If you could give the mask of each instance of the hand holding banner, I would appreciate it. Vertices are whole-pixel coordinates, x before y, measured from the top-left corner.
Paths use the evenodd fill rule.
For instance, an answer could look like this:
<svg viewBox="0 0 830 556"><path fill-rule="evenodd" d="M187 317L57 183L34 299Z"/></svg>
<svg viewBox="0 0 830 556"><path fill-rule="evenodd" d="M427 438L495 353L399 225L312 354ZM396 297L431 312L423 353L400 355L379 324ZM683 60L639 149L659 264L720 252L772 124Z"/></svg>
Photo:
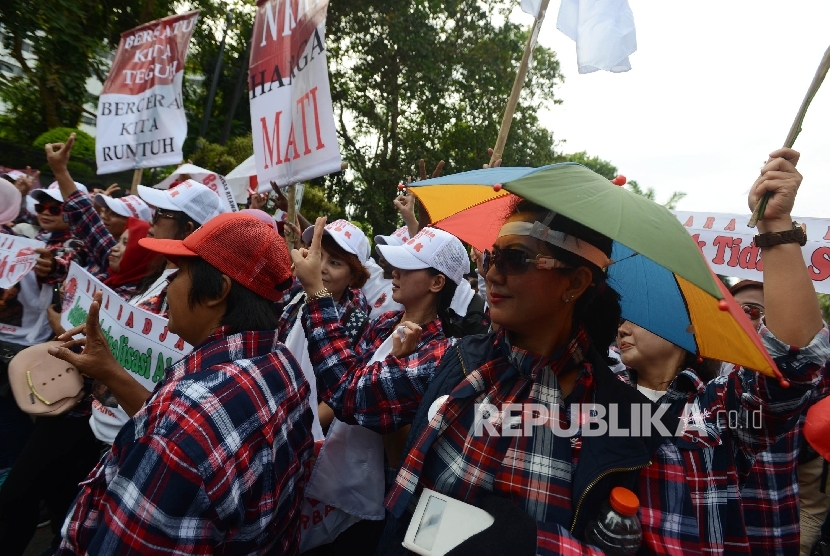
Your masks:
<svg viewBox="0 0 830 556"><path fill-rule="evenodd" d="M3 234L0 238L0 291L10 288L16 284L29 272L33 269L39 256L34 250L45 248L45 243L43 242L23 237Z"/></svg>
<svg viewBox="0 0 830 556"><path fill-rule="evenodd" d="M281 186L297 183L341 170L341 161L335 128L325 51L325 22L328 0L259 0L253 33L249 74L249 86L254 148L258 181L262 185L274 180Z"/></svg>
<svg viewBox="0 0 830 556"><path fill-rule="evenodd" d="M64 285L64 297L61 315L61 326L69 330L86 322L95 291L103 291L102 304L99 315L101 329L110 346L113 355L126 370L131 372L140 383L151 390L163 377L165 369L191 351L192 347L167 330L167 319L133 306L129 304L82 268L73 262Z"/></svg>

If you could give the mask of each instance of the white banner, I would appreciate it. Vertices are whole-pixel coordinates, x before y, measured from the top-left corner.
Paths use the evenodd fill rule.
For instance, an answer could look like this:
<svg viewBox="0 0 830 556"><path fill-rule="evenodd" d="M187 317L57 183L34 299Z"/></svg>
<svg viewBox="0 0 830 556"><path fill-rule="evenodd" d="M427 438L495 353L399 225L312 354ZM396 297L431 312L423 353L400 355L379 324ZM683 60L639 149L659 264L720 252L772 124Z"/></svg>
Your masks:
<svg viewBox="0 0 830 556"><path fill-rule="evenodd" d="M328 0L259 0L254 26L249 71L249 92L256 170L259 184L267 184L273 180L281 187L340 171L342 163L336 134L325 51L325 22Z"/></svg>
<svg viewBox="0 0 830 556"><path fill-rule="evenodd" d="M33 269L39 256L34 250L47 247L44 242L23 237L4 234L0 234L0 290L8 289L15 285L29 272Z"/></svg>
<svg viewBox="0 0 830 556"><path fill-rule="evenodd" d="M106 82L99 98L96 129L96 154L98 175L132 169L156 167L180 163L183 159L182 148L187 132L187 123L182 100L182 83L187 50L198 16L198 10L157 20L123 33Z"/></svg>
<svg viewBox="0 0 830 556"><path fill-rule="evenodd" d="M67 278L64 283L64 297L61 316L61 325L67 330L86 322L88 312L94 292L103 290L102 306L99 315L102 330L110 345L111 351L120 364L144 383L148 378L155 384L162 379L165 369L191 351L192 347L177 336L168 331L166 319L131 305L75 263L72 263Z"/></svg>
<svg viewBox="0 0 830 556"><path fill-rule="evenodd" d="M760 255L760 249L754 245L753 239L758 230L746 226L750 215L699 212L672 211L698 244L711 267L718 274L759 281L763 281L763 267ZM830 219L804 218L794 218L807 226L808 243L802 248L803 257L817 292L830 294Z"/></svg>

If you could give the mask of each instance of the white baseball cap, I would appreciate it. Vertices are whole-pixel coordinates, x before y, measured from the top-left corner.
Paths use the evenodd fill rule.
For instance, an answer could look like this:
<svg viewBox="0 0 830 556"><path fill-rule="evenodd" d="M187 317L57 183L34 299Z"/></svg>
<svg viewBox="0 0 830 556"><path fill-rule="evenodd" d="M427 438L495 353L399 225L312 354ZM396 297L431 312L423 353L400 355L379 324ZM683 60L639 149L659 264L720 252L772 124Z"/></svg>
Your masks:
<svg viewBox="0 0 830 556"><path fill-rule="evenodd" d="M466 250L460 240L446 231L430 227L426 227L402 245L378 245L377 249L390 265L401 270L416 270L430 268L436 269L458 285L450 307L460 316L464 316L473 292L464 276L470 270L470 261Z"/></svg>
<svg viewBox="0 0 830 556"><path fill-rule="evenodd" d="M137 218L146 222L150 222L152 218L152 214L148 205L139 197L135 195L130 195L116 199L99 193L94 198L95 204L101 206L106 206L113 212L121 216Z"/></svg>
<svg viewBox="0 0 830 556"><path fill-rule="evenodd" d="M381 235L376 235L374 239L376 244L376 250L378 245L390 245L395 246L402 245L410 239L407 226L402 226L396 230L393 234L387 236Z"/></svg>
<svg viewBox="0 0 830 556"><path fill-rule="evenodd" d="M161 190L141 185L137 186L139 195L147 204L160 209L183 212L193 220L202 225L214 217L225 212L224 208L218 195L208 187L193 180L187 180L167 190Z"/></svg>
<svg viewBox="0 0 830 556"><path fill-rule="evenodd" d="M46 198L50 198L58 202L63 203L64 201L57 181L55 181L46 188L36 189L30 192L29 196L33 198L36 202L43 202ZM77 189L83 193L88 194L87 188L82 184L78 182L74 182Z"/></svg>
<svg viewBox="0 0 830 556"><path fill-rule="evenodd" d="M362 230L350 222L342 219L326 224L324 233L331 236L339 246L349 253L356 255L361 263L365 265L370 255L370 249L368 240ZM302 237L303 242L307 244L311 244L314 233L314 226L310 226L304 230Z"/></svg>

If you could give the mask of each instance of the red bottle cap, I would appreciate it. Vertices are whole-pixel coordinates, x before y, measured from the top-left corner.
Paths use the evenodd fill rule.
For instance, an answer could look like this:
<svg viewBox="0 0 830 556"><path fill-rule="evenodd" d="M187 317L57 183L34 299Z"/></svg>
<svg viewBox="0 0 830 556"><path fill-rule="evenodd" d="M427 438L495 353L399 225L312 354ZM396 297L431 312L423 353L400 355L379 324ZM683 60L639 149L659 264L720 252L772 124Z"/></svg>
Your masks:
<svg viewBox="0 0 830 556"><path fill-rule="evenodd" d="M616 487L612 489L610 496L610 504L614 510L623 515L628 516L636 515L639 508L639 501L637 496L631 491L623 487Z"/></svg>

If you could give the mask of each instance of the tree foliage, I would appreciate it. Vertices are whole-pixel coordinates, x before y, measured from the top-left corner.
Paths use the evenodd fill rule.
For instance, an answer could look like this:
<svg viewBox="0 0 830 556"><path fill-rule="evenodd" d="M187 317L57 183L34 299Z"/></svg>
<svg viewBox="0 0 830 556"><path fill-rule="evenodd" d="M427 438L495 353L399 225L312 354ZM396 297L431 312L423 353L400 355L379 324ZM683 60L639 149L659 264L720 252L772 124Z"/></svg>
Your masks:
<svg viewBox="0 0 830 556"><path fill-rule="evenodd" d="M12 106L12 118L2 121L5 125L25 126L30 136L57 127L76 127L84 108L87 77L97 76L102 83L106 79L106 55L118 42L120 33L141 23L172 13L177 3L171 0L124 0L117 2L109 0L54 0L47 2L31 2L24 0L4 0L0 5L0 15L4 28L4 45L23 70L23 77L0 78L0 98ZM36 92L41 101L37 111L30 116L16 109L23 103L31 103L32 97L21 96L21 87ZM32 44L33 59L24 55L24 45Z"/></svg>
<svg viewBox="0 0 830 556"><path fill-rule="evenodd" d="M55 128L43 133L32 142L33 147L44 148L46 144L65 142L73 132L77 135L72 152L72 158L82 160L86 159L91 160L95 160L95 141L93 137L82 130L69 128L60 127Z"/></svg>
<svg viewBox="0 0 830 556"><path fill-rule="evenodd" d="M375 230L384 230L398 219L392 204L398 182L414 172L418 159L446 160L445 174L479 168L487 159L487 149L495 143L501 118L529 31L506 18L514 4L495 0L400 0L392 3L380 0L357 0L330 4L327 22L327 45L335 115L343 156L350 166L350 182L339 178L327 181L328 188L342 206L348 206L354 218L369 222ZM540 125L536 111L557 101L552 91L562 79L554 52L537 46L504 154L505 164L538 166L553 161L554 140L551 132Z"/></svg>

